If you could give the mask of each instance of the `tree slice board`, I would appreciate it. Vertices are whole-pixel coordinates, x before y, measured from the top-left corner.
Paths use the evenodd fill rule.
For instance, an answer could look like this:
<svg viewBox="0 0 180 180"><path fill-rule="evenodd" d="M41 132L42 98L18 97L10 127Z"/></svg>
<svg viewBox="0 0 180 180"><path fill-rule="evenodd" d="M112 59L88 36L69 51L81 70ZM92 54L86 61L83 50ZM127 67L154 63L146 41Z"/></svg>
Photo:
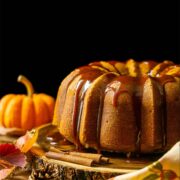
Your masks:
<svg viewBox="0 0 180 180"><path fill-rule="evenodd" d="M156 156L148 156L134 159L130 158L128 158L124 155L115 153L103 153L104 156L110 158L110 163L108 164L103 164L91 167L86 166L68 162L57 160L47 158L43 156L38 156L34 154L30 154L30 160L29 164L32 169L31 175L30 175L29 179L33 180L36 179L52 179L56 180L56 179L60 180L77 179L83 180L84 179L89 180L87 179L97 180L101 180L108 179L115 176L128 173L133 172L142 168L146 166L156 160L159 159L159 156L155 157ZM12 128L9 133L9 131L5 133L0 134L0 143L8 143L6 142L13 143L20 136L16 135L16 136L11 135L15 132L20 132L18 131L12 131ZM45 142L40 138L41 142Z"/></svg>
<svg viewBox="0 0 180 180"><path fill-rule="evenodd" d="M58 160L50 159L43 156L43 157L34 156L32 164L32 170L31 179L44 179L53 178L54 180L58 179L63 180L79 179L84 180L82 179L103 180L108 179L115 176L127 173L133 172L146 166L154 161L154 159L145 161L140 159L136 160L127 160L127 158L114 157L110 158L110 162L109 164L94 166L96 167L90 167L62 161Z"/></svg>

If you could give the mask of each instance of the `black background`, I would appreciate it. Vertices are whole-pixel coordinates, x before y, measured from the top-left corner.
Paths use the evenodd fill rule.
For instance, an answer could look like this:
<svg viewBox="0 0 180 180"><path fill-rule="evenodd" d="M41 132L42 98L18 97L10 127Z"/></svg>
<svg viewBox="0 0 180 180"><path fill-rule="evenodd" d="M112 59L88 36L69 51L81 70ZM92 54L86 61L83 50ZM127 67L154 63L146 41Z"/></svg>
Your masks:
<svg viewBox="0 0 180 180"><path fill-rule="evenodd" d="M177 63L179 60L179 6L178 1L141 1L136 2L132 1L126 1L126 5L119 2L119 4L108 3L96 4L75 4L70 3L66 6L60 3L56 3L52 1L34 1L33 3L21 1L1 1L1 22L0 26L1 30L0 39L1 44L0 49L0 97L5 94L10 93L24 93L25 89L15 81L19 74L24 74L32 81L37 92L44 92L56 96L59 84L64 77L75 68L96 60L125 60L129 58L133 58L139 61L146 59L154 59L158 61L169 59Z"/></svg>

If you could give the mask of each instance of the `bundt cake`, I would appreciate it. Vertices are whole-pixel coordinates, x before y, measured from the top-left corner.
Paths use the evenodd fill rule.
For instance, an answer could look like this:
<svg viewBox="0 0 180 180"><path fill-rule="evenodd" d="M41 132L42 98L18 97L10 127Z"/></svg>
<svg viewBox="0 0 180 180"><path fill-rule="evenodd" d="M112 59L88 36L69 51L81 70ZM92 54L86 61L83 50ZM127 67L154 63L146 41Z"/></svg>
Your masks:
<svg viewBox="0 0 180 180"><path fill-rule="evenodd" d="M74 70L63 80L59 88L55 108L53 123L58 125L60 133L68 140L73 143L78 147L93 148L93 149L117 152L127 152L150 153L167 150L180 139L180 65L177 65L170 61L165 61L161 63L150 61L137 62L132 59L125 62L113 61L106 61L94 62Z"/></svg>

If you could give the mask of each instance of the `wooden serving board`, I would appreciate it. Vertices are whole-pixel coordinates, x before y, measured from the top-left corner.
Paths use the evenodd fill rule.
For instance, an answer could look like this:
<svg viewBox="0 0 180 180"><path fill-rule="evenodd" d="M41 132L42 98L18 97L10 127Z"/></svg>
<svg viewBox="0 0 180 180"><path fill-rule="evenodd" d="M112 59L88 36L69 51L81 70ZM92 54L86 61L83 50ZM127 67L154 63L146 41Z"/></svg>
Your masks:
<svg viewBox="0 0 180 180"><path fill-rule="evenodd" d="M128 173L133 172L142 168L150 164L154 161L160 158L158 154L155 158L155 156L146 156L138 158L127 158L124 154L112 153L103 153L103 156L107 157L110 159L110 163L106 164L101 164L91 167L63 161L59 160L50 159L46 157L31 153L30 156L30 162L29 160L30 169L32 169L29 179L33 180L36 179L50 179L54 180L58 179L66 180L77 179L84 180L82 179L89 180L103 180L108 179L115 176ZM11 143L15 141L19 136L14 136L13 137L11 133L9 135L9 133L5 135L0 134L0 143ZM46 137L47 135L43 136L43 132L41 136L38 140L42 147L45 140L41 137ZM62 151L64 146L60 146ZM48 144L45 144L45 148L46 146ZM46 130L45 133L47 134Z"/></svg>
<svg viewBox="0 0 180 180"><path fill-rule="evenodd" d="M138 158L138 160L128 160L127 158L115 157L110 157L110 163L91 167L86 166L58 160L50 159L43 156L43 157L34 156L32 164L32 170L31 179L37 179L41 177L41 179L47 179L51 177L55 180L58 179L66 180L77 179L84 180L88 179L97 180L104 180L119 175L132 172L142 168L146 166L154 161L154 158L150 160L149 159L147 160Z"/></svg>

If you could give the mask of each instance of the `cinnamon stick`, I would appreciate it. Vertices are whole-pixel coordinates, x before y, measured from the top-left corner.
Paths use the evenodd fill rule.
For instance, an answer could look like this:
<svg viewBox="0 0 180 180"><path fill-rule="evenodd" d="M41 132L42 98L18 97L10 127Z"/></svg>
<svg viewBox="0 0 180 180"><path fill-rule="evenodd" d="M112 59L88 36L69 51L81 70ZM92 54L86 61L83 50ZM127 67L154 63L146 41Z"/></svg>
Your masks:
<svg viewBox="0 0 180 180"><path fill-rule="evenodd" d="M94 159L92 160L96 163L100 163L102 156L101 154L88 153L74 152L69 152L70 155L81 157L89 158L90 159Z"/></svg>
<svg viewBox="0 0 180 180"><path fill-rule="evenodd" d="M52 147L50 147L50 151L58 153L62 153L72 155L74 156L83 157L91 159L96 163L102 163L100 162L105 163L109 163L109 158L101 156L103 155L101 154L88 153L76 152L64 152L56 148Z"/></svg>
<svg viewBox="0 0 180 180"><path fill-rule="evenodd" d="M88 166L92 166L94 162L93 161L93 160L88 158L75 156L63 153L50 152L46 152L48 153L45 153L46 157L53 159L60 160L64 161L78 164Z"/></svg>
<svg viewBox="0 0 180 180"><path fill-rule="evenodd" d="M101 162L105 163L109 163L109 158L105 157L101 157Z"/></svg>

